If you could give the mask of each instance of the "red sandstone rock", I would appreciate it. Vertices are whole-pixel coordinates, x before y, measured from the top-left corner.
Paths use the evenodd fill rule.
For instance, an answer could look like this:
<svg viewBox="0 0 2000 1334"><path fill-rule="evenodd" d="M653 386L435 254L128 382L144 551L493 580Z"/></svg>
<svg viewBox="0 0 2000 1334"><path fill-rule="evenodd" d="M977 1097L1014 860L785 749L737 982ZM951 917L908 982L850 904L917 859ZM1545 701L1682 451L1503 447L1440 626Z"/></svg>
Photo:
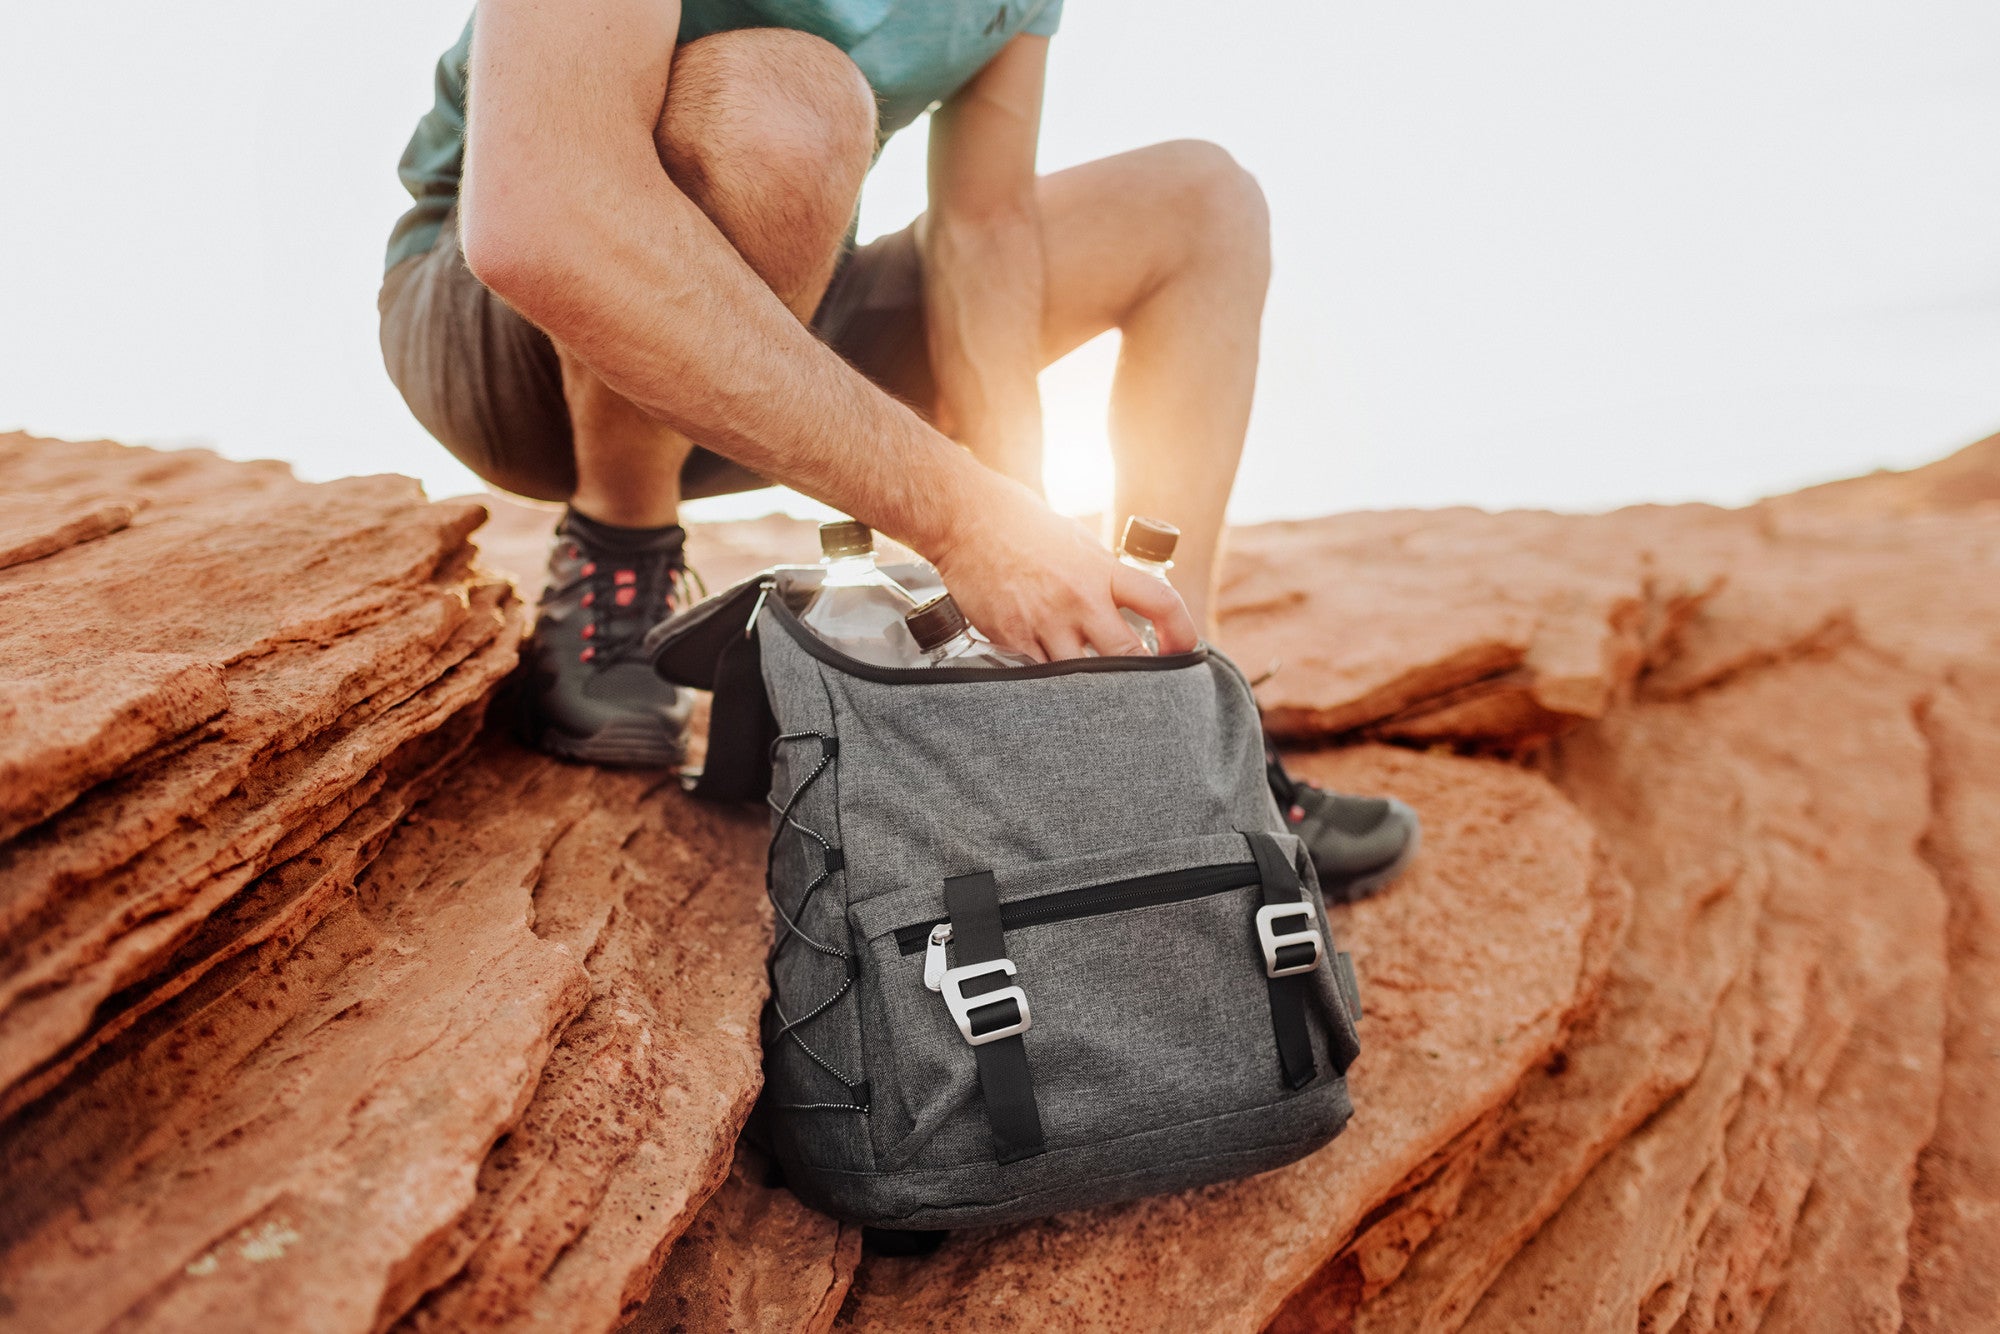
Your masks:
<svg viewBox="0 0 2000 1334"><path fill-rule="evenodd" d="M530 930L531 896L544 852L561 825L523 809L456 848L445 876L420 833L394 840L349 897L272 970L223 966L104 1051L92 1070L34 1106L9 1132L0 1169L12 1187L0 1226L0 1278L26 1328L77 1329L124 1323L164 1328L370 1328L414 1250L465 1209L484 1150L516 1117L564 1023L589 1001L583 964ZM503 786L468 782L443 797L448 810L491 799Z"/></svg>
<svg viewBox="0 0 2000 1334"><path fill-rule="evenodd" d="M282 960L351 887L354 879L374 859L398 822L429 792L444 770L462 753L481 725L483 710L475 704L433 731L404 743L377 768L378 782L367 783L290 834L299 851L256 879L201 922L149 977L129 985L97 1007L88 1034L0 1095L0 1117L45 1094L103 1046L202 979L211 970L250 950Z"/></svg>
<svg viewBox="0 0 2000 1334"><path fill-rule="evenodd" d="M0 713L34 725L9 727L0 743L0 774L19 776L0 791L0 863L0 1109L13 1104L5 1089L64 1060L112 993L142 980L253 878L294 853L286 838L308 824L335 825L370 796L378 766L401 745L482 701L512 664L519 617L508 590L469 571L464 539L481 514L468 504L429 505L406 479L368 478L308 487L274 466L12 437L0 438L0 478L16 495L46 494L55 508L78 485L146 497L129 524L0 572Z"/></svg>
<svg viewBox="0 0 2000 1334"><path fill-rule="evenodd" d="M0 568L35 560L69 547L123 529L143 505L143 500L82 496L61 498L51 502L0 496ZM0 438L0 449L7 446L6 438Z"/></svg>
<svg viewBox="0 0 2000 1334"><path fill-rule="evenodd" d="M1921 1156L1913 1192L1912 1263L1901 1294L1905 1327L1926 1334L1991 1327L2000 1315L2000 1274L1992 1260L2000 1251L2000 1083L1994 1072L2000 1057L2000 824L1993 813L2000 808L2000 673L1969 666L1928 699L1919 719L1930 753L1935 819L1921 846L1948 895L1947 956L1950 974L1943 1089L1937 1130Z"/></svg>
<svg viewBox="0 0 2000 1334"><path fill-rule="evenodd" d="M761 883L765 830L760 817L696 804L656 775L619 774L534 760L508 748L487 747L474 758L500 774L533 773L539 808L567 827L549 848L535 891L533 926L539 937L586 964L592 1000L564 1031L523 1115L481 1167L474 1203L406 1276L406 1290L390 1306L429 1290L403 1324L419 1330L521 1324L547 1329L608 1330L645 1296L669 1247L727 1171L734 1139L761 1082L757 1020L766 991L763 964L770 928ZM431 815L439 846L476 839L494 809L513 809L510 793L464 809L456 828Z"/></svg>
<svg viewBox="0 0 2000 1334"><path fill-rule="evenodd" d="M164 739L180 735L223 712L229 703L223 670L214 663L181 654L108 652L98 663L100 674L37 675L24 665L13 678L0 683L0 837L10 837L57 812L88 789Z"/></svg>
<svg viewBox="0 0 2000 1334"><path fill-rule="evenodd" d="M1349 1242L1290 1297L1265 1328L1271 1334L1315 1334L1321 1330L1353 1328L1359 1303L1398 1279L1413 1253L1459 1211L1464 1194L1491 1149L1504 1118L1504 1109L1496 1109L1413 1171L1359 1223Z"/></svg>
<svg viewBox="0 0 2000 1334"><path fill-rule="evenodd" d="M1928 465L1902 472L1883 471L1813 487L1766 503L1781 510L1809 509L1837 515L1847 514L1872 518L1887 514L1905 515L1963 510L2000 501L2000 434L1977 442Z"/></svg>
<svg viewBox="0 0 2000 1334"><path fill-rule="evenodd" d="M1974 572L1993 565L1995 531L1985 522L1802 517L1644 511L1589 521L1726 579L1640 686L1643 696L1689 700L1695 711L1625 713L1561 743L1558 774L1636 879L1638 914L1598 1016L1569 1044L1557 1078L1531 1079L1517 1096L1497 1155L1396 1283L1360 1308L1357 1324L1370 1329L1454 1329L1520 1243L1561 1203L1563 1211L1508 1273L1473 1323L1508 1328L1522 1320L1710 1328L1717 1324L1893 1324L1906 1206L1911 1159L1927 1131L1939 1008L1936 885L1907 855L1926 819L1924 775L1911 761L1909 718L1925 707L1928 673L1957 674L1991 642L1991 613L1941 615L1932 589L1996 586ZM1965 1112L1957 1157L1932 1150L1915 1206L1942 1238L1982 1215L1981 1137ZM1635 988L1647 974L1698 981L1701 972L1661 968L1682 931L1694 960L1724 965L1725 1006L1709 1015ZM1923 1291L1922 1274L1940 1271L1939 1297L1990 1322L1999 1314L1944 1243L1929 1261L1919 1245L1903 1301ZM1655 1212L1647 1239L1620 1232L1574 1178L1614 1144L1603 1199ZM1841 872L1777 875L1763 863L1798 842ZM1671 868L1707 855L1741 864L1712 888ZM1701 1079L1628 1144L1633 1126L1692 1073ZM1957 1105L1971 1110L1992 1086L1966 1064ZM1680 1039L1664 1050L1643 1034L1680 1009ZM1870 669L1884 652L1919 669L1915 677ZM1713 935L1723 907L1754 928ZM1970 1025L1945 1047L1970 1047L1993 1029ZM1677 1189L1662 1175L1677 1167L1704 1169ZM1567 1082L1567 1098L1537 1094ZM1934 1146L1953 1132L1942 1116Z"/></svg>
<svg viewBox="0 0 2000 1334"><path fill-rule="evenodd" d="M1658 754L1627 741L1645 760L1625 765L1623 748L1602 759L1598 738L1633 731L1623 717L1564 744L1562 778L1609 844L1630 851L1617 862L1629 868L1634 888L1632 916L1593 1010L1569 1037L1560 1056L1529 1075L1506 1110L1498 1142L1451 1216L1386 1291L1372 1292L1355 1317L1357 1328L1382 1331L1455 1328L1518 1246L1555 1210L1600 1157L1694 1078L1707 1049L1721 996L1739 970L1754 929L1756 902L1732 856L1678 835L1679 823L1728 825L1736 794L1702 773L1678 774ZM1641 736L1669 753L1698 753L1678 726L1666 721ZM1654 803L1673 806L1676 823L1653 822Z"/></svg>
<svg viewBox="0 0 2000 1334"><path fill-rule="evenodd" d="M1253 673L1284 660L1261 693L1294 739L1377 737L1537 756L1544 779L1504 765L1364 747L1300 757L1309 777L1412 798L1429 820L1429 851L1406 883L1345 915L1369 1001L1353 1128L1306 1163L1229 1186L956 1238L929 1260L857 1258L858 1238L727 1159L757 1081L761 818L690 806L667 781L553 765L490 738L463 754L519 633L519 608L472 567L469 504L430 506L393 478L304 487L278 466L0 436L0 853L0 1310L23 1329L481 1327L776 1329L849 1327L1366 1329L1726 1327L1974 1329L2000 1324L2000 1147L1996 1147L2000 728L2000 464L1989 443L1931 468L1810 491L1748 511L1648 507L1605 516L1365 514L1240 532L1225 592L1225 642ZM774 520L696 531L690 553L715 584L811 551L811 525ZM552 511L500 510L490 559L535 586ZM94 652L40 653L30 628L66 604ZM60 702L61 726L21 729Z"/></svg>
<svg viewBox="0 0 2000 1334"><path fill-rule="evenodd" d="M0 852L0 871L8 887L4 915L11 933L0 997L0 1079L15 1080L84 1031L94 1006L150 969L211 911L285 854L285 835L329 804L363 798L373 770L402 741L481 701L512 664L517 618L489 605L470 624L464 603L444 600L420 638L405 644L382 634L359 632L281 676L283 658L265 659L244 671L246 687L226 718L201 741L100 790ZM441 651L464 652L469 640L475 652L431 684L421 684ZM384 650L417 657L397 681L377 678ZM171 816L176 803L191 803L199 818ZM375 694L341 707L351 693L373 687Z"/></svg>
<svg viewBox="0 0 2000 1334"><path fill-rule="evenodd" d="M1368 514L1260 526L1233 534L1220 600L1221 644L1254 676L1273 672L1259 692L1271 731L1297 744L1353 736L1460 744L1499 751L1519 751L1604 714L1711 590L1708 580L1659 576L1645 547L1573 544L1580 524L1552 514L1451 512Z"/></svg>
<svg viewBox="0 0 2000 1334"><path fill-rule="evenodd" d="M631 1334L821 1334L831 1328L860 1259L861 1229L804 1208L789 1191L762 1184L763 1164L754 1149L740 1147L729 1177L675 1246L649 1298L624 1328Z"/></svg>
<svg viewBox="0 0 2000 1334"><path fill-rule="evenodd" d="M186 1328L369 1328L432 1291L414 1320L435 1327L506 1317L577 1329L614 1326L626 1287L643 1293L666 1246L717 1179L757 1078L754 1042L767 925L753 872L760 832L641 776L601 774L491 745L384 847L357 887L292 947L227 962L112 1042L83 1072L10 1124L0 1171L12 1188L0 1213L0 1284L34 1328L91 1328L125 1319ZM200 1184L191 1184L171 1145L200 1146Z"/></svg>
<svg viewBox="0 0 2000 1334"><path fill-rule="evenodd" d="M1925 817L1922 754L1906 708L1907 683L1866 664L1805 662L1691 701L1597 747L1591 766L1564 775L1610 802L1631 799L1637 774L1659 778L1687 765L1685 795L1649 789L1644 810L1654 846L1671 837L1709 847L1741 864L1718 908L1751 902L1753 935L1728 950L1734 968L1695 1081L1600 1163L1488 1290L1469 1323L1477 1328L1518 1328L1521 1321L1663 1327L1724 1302L1754 1324L1774 1286L1807 1301L1817 1318L1873 1326L1902 1273L1897 1251L1908 1221L1884 1201L1879 1174L1906 1177L1927 1132L1938 1057L1937 1003L1924 992L1939 983L1940 899L1913 849ZM1792 1115L1873 1142L1861 1161L1827 1143L1808 1170L1816 1190L1804 1215L1796 1191L1780 1189L1761 1220L1754 1204L1793 1093ZM1821 1087L1841 1069L1855 1085L1878 1085L1876 1034L1866 1014L1911 987L1889 1045L1902 1076L1891 1082L1916 1124L1884 1108L1856 1120ZM1807 776L1861 764L1893 778L1881 791L1827 790ZM1759 1240L1789 1231L1789 1273L1770 1273ZM1836 1275L1818 1255L1819 1238L1838 1235L1850 1263ZM1730 819L1704 821L1689 799L1726 805ZM1904 961L1888 967L1880 951L1901 936ZM1605 760L1633 774L1619 793ZM1733 1282L1720 1282L1724 1258L1738 1254ZM1613 835L1613 856L1636 852ZM1704 1293L1700 1309L1686 1307L1693 1291ZM1823 725L1837 711L1848 726Z"/></svg>
<svg viewBox="0 0 2000 1334"><path fill-rule="evenodd" d="M88 687L104 681L106 654L165 653L225 667L254 656L321 643L399 614L482 517L470 503L426 504L407 478L356 478L315 488L294 482L281 471L232 465L202 454L173 455L0 436L0 486L19 499L85 476L96 489L135 490L156 481L161 488L126 528L0 573L0 681L37 681L72 704L60 733L29 732L28 744L75 747L95 729L131 726L129 701ZM64 766L29 749L16 762L39 773L68 773ZM117 770L109 760L84 776L96 781ZM156 740L174 736L163 719Z"/></svg>

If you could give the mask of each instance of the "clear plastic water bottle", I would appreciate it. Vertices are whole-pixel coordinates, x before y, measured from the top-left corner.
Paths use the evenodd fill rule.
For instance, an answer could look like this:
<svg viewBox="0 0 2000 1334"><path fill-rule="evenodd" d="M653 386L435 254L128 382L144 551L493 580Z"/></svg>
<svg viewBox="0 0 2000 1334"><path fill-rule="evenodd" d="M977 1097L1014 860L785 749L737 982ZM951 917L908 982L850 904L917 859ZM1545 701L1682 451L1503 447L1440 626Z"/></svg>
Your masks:
<svg viewBox="0 0 2000 1334"><path fill-rule="evenodd" d="M998 668L1030 665L1033 659L998 647L976 636L951 595L944 592L907 614L906 624L926 665L937 667L967 667Z"/></svg>
<svg viewBox="0 0 2000 1334"><path fill-rule="evenodd" d="M1129 517L1119 544L1118 557L1121 563L1167 583L1180 532L1177 527L1163 521L1135 515ZM1139 635L1148 653L1157 653L1159 648L1157 631L1152 622L1130 608L1120 608L1121 614Z"/></svg>
<svg viewBox="0 0 2000 1334"><path fill-rule="evenodd" d="M821 525L819 530L825 571L820 587L803 613L802 621L821 638L845 654L871 664L890 667L920 667L925 661L904 621L916 601L899 583L876 568L873 531L863 524L849 520Z"/></svg>

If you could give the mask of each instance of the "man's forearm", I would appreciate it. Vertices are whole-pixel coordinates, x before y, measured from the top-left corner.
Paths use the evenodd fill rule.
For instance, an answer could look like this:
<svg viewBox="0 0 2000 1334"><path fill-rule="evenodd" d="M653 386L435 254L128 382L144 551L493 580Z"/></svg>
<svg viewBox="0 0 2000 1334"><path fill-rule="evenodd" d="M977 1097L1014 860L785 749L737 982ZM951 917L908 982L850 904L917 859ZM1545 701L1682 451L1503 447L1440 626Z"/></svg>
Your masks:
<svg viewBox="0 0 2000 1334"><path fill-rule="evenodd" d="M1194 646L1195 630L1172 588L1121 565L1079 525L1055 514L1026 488L990 470L868 382L815 338L663 169L654 135L666 103L680 18L675 0L481 0L472 43L465 165L458 213L465 256L475 275L592 369L609 387L701 444L848 512L930 556L969 617L1003 645L1049 659L1130 651L1135 638L1117 608L1136 610L1157 625L1169 652ZM1038 90L1042 39L1023 36L1008 45L1026 69L997 58L980 78L1011 70ZM1004 202L1032 172L1032 134L1021 135L998 198ZM936 189L932 198L967 199L964 188ZM1039 92L1008 102L1039 105Z"/></svg>
<svg viewBox="0 0 2000 1334"><path fill-rule="evenodd" d="M927 217L922 236L929 349L939 391L939 421L990 466L1039 491L1042 465L1042 415L1037 381L1043 313L1044 269L1039 219L1031 200L966 218L940 208Z"/></svg>
<svg viewBox="0 0 2000 1334"><path fill-rule="evenodd" d="M965 453L855 371L817 340L751 270L706 216L673 185L649 153L628 162L608 153L558 164L570 177L559 184L542 179L530 197L520 197L517 173L489 184L475 166L468 173L461 213L468 262L487 285L594 368L611 388L714 451L860 518L933 558L952 541L952 516L974 512L992 482Z"/></svg>

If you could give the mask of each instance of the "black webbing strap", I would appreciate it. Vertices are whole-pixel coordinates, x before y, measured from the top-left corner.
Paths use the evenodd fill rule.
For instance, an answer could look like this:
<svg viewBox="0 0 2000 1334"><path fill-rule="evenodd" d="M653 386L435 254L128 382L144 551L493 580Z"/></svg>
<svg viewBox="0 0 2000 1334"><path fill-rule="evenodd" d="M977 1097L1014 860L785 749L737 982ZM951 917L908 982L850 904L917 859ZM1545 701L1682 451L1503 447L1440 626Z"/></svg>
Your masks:
<svg viewBox="0 0 2000 1334"><path fill-rule="evenodd" d="M1305 1010L1311 993L1312 974L1303 973L1274 978L1267 976L1267 988L1274 1032L1284 1078L1288 1087L1296 1091L1311 1083L1318 1074ZM1299 876L1289 856L1269 834L1247 831L1245 835L1259 868L1263 905L1296 904L1305 898ZM1312 946L1305 944L1282 946L1278 952L1279 966L1294 966L1311 958ZM1264 967L1263 948L1254 935L1252 941L1258 966ZM1324 931L1315 915L1314 929Z"/></svg>
<svg viewBox="0 0 2000 1334"><path fill-rule="evenodd" d="M1003 1164L1043 1153L1045 1144L1023 1037L1017 1034L972 1047L998 1159ZM1006 957L995 878L989 871L947 879L944 885L946 909L950 919L954 963L960 967ZM974 1012L975 1031L990 1030L1020 1020L1010 997L1007 1006L991 1006L992 1013ZM1017 980L996 972L964 983L964 995L976 995L1017 984Z"/></svg>
<svg viewBox="0 0 2000 1334"><path fill-rule="evenodd" d="M704 767L689 790L696 798L729 803L766 797L771 783L770 746L778 730L765 690L757 632L754 622L745 634L731 634L717 661Z"/></svg>

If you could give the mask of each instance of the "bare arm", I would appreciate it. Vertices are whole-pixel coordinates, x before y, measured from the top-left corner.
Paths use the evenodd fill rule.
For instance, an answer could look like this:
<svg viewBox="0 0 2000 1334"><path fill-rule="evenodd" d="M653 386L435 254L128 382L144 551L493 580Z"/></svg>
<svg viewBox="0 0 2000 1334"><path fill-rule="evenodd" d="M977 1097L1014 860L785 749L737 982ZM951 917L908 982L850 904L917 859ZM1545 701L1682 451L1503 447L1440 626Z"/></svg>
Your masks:
<svg viewBox="0 0 2000 1334"><path fill-rule="evenodd" d="M921 234L929 347L940 397L939 424L984 462L1039 492L1042 466L1042 415L1037 383L1043 315L1044 271L1035 159L1049 39L1025 34L1016 38L932 117L929 163L930 206Z"/></svg>
<svg viewBox="0 0 2000 1334"><path fill-rule="evenodd" d="M661 168L652 134L664 101L680 13L677 0L486 0L479 7L472 50L467 151L459 218L467 261L482 282L590 365L612 389L708 447L898 537L935 562L971 617L1003 644L1048 654L1111 634L1114 601L1185 628L1175 639L1193 643L1192 624L1104 554L1062 539L1063 521L1023 488L987 470L831 353L791 314Z"/></svg>

